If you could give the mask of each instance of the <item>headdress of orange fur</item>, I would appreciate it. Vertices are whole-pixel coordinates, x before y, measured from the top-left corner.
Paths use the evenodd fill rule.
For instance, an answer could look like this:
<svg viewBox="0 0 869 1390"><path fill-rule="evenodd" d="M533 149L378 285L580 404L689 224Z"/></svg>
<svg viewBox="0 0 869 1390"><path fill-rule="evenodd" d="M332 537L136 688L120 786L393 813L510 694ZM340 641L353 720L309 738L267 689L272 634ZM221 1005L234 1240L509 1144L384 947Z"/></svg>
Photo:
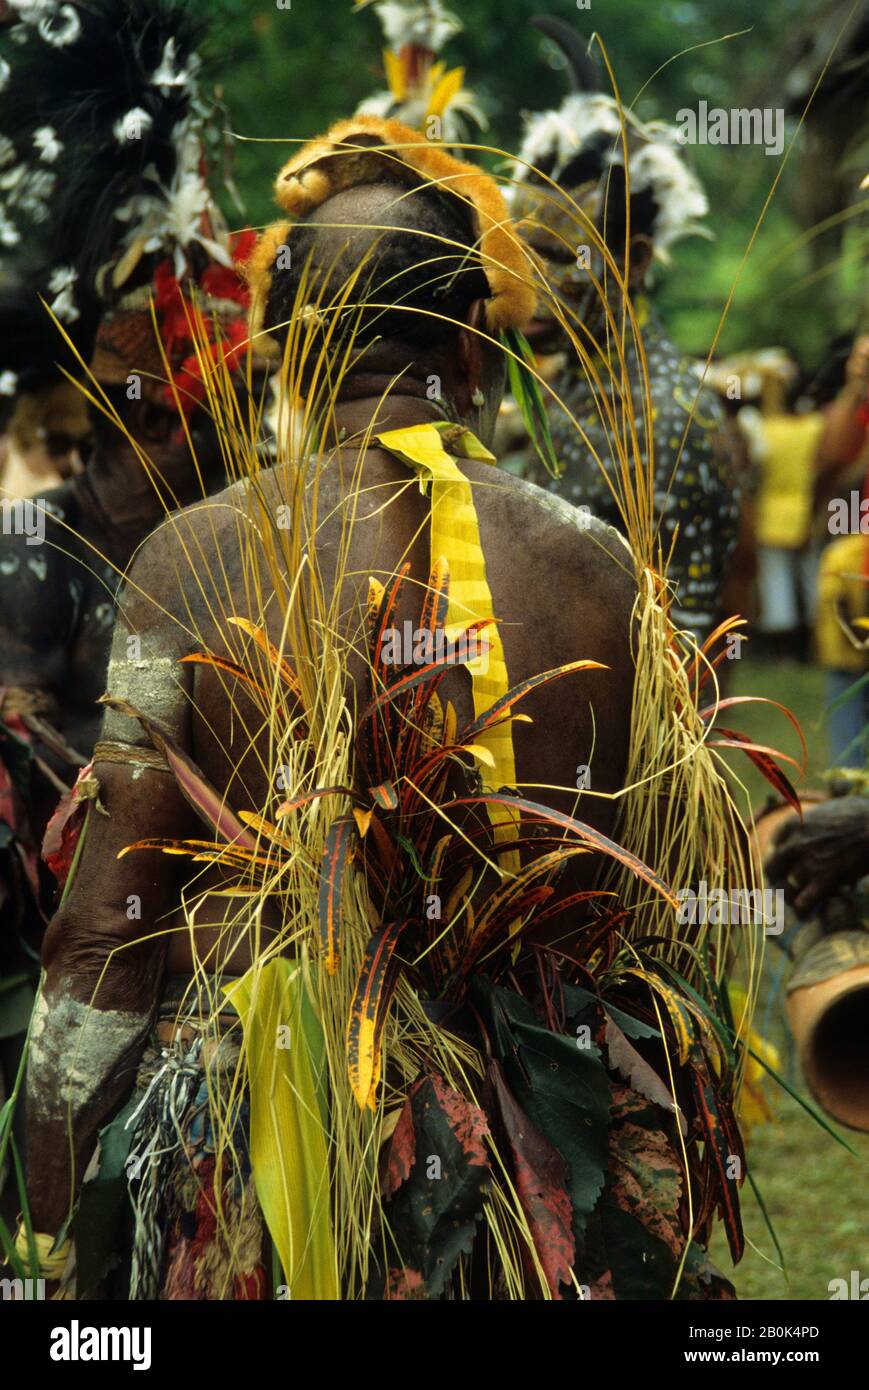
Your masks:
<svg viewBox="0 0 869 1390"><path fill-rule="evenodd" d="M494 180L474 166L453 157L446 150L400 122L373 116L359 116L335 124L327 134L309 143L282 168L274 185L277 204L294 220L303 220L317 207L340 191L387 176L430 186L451 193L467 204L477 238L477 250L491 293L486 305L486 325L490 333L526 325L534 315L537 298L532 284L533 262L511 223L503 197ZM265 229L245 269L252 291L251 336L261 333L277 251L290 237L293 221L284 219Z"/></svg>

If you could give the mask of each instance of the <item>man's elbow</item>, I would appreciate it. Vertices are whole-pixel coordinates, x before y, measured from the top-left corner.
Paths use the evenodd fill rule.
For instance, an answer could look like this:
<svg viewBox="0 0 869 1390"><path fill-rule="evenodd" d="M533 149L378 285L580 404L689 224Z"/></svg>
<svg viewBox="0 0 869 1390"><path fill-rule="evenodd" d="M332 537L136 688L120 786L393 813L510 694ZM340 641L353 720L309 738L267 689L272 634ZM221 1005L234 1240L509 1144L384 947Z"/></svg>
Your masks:
<svg viewBox="0 0 869 1390"><path fill-rule="evenodd" d="M152 1005L165 960L165 939L161 936L142 936L140 923L124 922L123 926L113 922L102 924L82 917L81 911L66 906L59 909L49 926L43 943L42 960L47 982L54 987L62 986L74 997L99 1009L116 1008L148 1011Z"/></svg>

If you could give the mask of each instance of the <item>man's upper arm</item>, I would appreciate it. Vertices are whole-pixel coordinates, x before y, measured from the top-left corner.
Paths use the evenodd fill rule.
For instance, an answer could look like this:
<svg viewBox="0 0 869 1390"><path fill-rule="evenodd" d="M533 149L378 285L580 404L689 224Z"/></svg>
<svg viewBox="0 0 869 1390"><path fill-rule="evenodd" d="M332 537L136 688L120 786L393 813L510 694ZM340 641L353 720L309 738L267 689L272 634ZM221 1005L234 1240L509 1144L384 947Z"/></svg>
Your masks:
<svg viewBox="0 0 869 1390"><path fill-rule="evenodd" d="M153 747L136 719L109 710L95 754L94 773L99 785L99 804L91 802L81 856L68 895L49 926L43 948L44 986L35 1010L28 1067L27 1116L31 1171L28 1184L33 1220L42 1232L55 1232L68 1214L99 1129L129 1091L157 1004L166 958L166 919L179 901L175 862L155 849L119 856L126 847L143 838L174 839L189 836L195 819L168 769L157 766ZM177 665L184 642L169 613L172 576L165 568L164 538L146 545L131 571L114 640L108 690L159 722L172 737L184 742L188 718L187 667Z"/></svg>
<svg viewBox="0 0 869 1390"><path fill-rule="evenodd" d="M152 956L149 939L173 906L177 889L174 862L157 851L138 851L118 859L119 852L140 839L182 838L192 832L194 815L136 717L108 708L94 755L94 774L99 785L99 806L92 805L83 851L67 901L53 919L46 936L43 959L49 974L61 970L74 994L101 1007L119 1007L115 994L138 992L137 974L145 954ZM178 662L186 650L183 629L172 617L171 571L166 537L159 534L145 545L131 570L121 600L107 676L107 693L146 715L183 746L189 738L189 668Z"/></svg>
<svg viewBox="0 0 869 1390"><path fill-rule="evenodd" d="M144 545L132 565L119 600L106 682L107 695L125 701L155 721L182 746L188 742L190 721L189 670L179 660L191 649L179 611L178 569L172 531L169 525L160 528ZM151 747L151 740L136 720L107 708L99 743L115 742Z"/></svg>

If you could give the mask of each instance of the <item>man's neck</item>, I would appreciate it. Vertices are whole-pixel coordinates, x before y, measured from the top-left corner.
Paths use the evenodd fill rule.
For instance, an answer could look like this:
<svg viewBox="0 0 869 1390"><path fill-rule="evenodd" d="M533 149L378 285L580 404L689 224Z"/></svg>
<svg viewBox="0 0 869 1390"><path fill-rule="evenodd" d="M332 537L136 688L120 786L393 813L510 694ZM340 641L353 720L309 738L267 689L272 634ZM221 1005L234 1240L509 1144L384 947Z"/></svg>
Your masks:
<svg viewBox="0 0 869 1390"><path fill-rule="evenodd" d="M370 429L377 433L438 420L448 420L454 418L444 403L415 395L377 394L350 400L339 400L334 406L334 420L342 442L348 442L355 437L360 438Z"/></svg>

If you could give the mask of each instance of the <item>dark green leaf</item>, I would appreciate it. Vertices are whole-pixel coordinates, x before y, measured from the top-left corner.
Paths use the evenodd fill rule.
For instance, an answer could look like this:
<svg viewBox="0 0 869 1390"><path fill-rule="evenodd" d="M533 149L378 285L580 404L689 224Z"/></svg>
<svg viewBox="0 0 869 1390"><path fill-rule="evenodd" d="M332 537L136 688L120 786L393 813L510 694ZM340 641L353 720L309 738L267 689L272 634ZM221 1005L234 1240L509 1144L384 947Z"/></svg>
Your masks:
<svg viewBox="0 0 869 1390"><path fill-rule="evenodd" d="M440 1297L460 1255L470 1250L482 1212L483 1197L490 1173L483 1143L487 1130L484 1115L437 1077L426 1076L414 1087L409 1096L415 1140L410 1171L384 1206L384 1235L389 1297ZM410 1160L409 1140L404 1149Z"/></svg>

